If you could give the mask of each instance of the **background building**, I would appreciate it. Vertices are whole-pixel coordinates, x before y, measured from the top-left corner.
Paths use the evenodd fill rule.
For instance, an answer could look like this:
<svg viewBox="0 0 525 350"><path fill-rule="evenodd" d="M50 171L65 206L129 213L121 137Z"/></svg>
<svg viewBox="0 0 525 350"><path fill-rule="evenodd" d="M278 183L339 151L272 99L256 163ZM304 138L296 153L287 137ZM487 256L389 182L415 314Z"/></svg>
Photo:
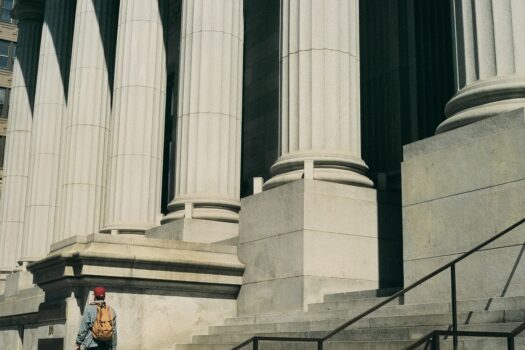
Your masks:
<svg viewBox="0 0 525 350"><path fill-rule="evenodd" d="M14 60L16 53L16 45L18 33L16 23L11 16L11 11L14 4L14 0L2 0L0 4L0 88L0 159L2 166L4 156L9 106L9 93L11 85ZM3 169L0 169L0 185L3 172Z"/></svg>

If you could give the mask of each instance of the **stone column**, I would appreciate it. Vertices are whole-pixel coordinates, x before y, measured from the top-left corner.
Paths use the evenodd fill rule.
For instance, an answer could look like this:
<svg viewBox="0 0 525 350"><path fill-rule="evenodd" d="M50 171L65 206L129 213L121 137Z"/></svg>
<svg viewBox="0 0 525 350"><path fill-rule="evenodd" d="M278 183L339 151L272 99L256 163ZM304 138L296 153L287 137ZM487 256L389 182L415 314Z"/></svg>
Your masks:
<svg viewBox="0 0 525 350"><path fill-rule="evenodd" d="M447 104L445 112L447 119L438 127L437 132L444 132L484 118L515 109L525 107L525 2L518 0L453 0L454 62L457 94Z"/></svg>
<svg viewBox="0 0 525 350"><path fill-rule="evenodd" d="M19 1L13 12L14 17L18 20L19 35L18 33L17 54L14 64L10 100L10 110L6 136L2 199L0 206L0 270L13 270L16 266L21 254L21 248L25 210L25 202L27 190L27 181L29 170L29 161L35 88L36 82L43 15L43 1Z"/></svg>
<svg viewBox="0 0 525 350"><path fill-rule="evenodd" d="M169 205L170 214L166 217L166 221L187 217L219 221L238 222L238 213L240 205L240 156L242 100L243 33L243 0L204 0L200 1L184 0L182 13L179 98L178 108L175 187L175 197Z"/></svg>
<svg viewBox="0 0 525 350"><path fill-rule="evenodd" d="M273 176L265 185L265 190L307 176L304 164L313 162L312 175L314 179L369 187L374 185L364 174L368 168L361 158L360 125L359 28L359 0L281 0L281 48L280 157L272 167L271 172Z"/></svg>
<svg viewBox="0 0 525 350"><path fill-rule="evenodd" d="M142 232L160 224L160 210L166 87L166 57L164 20L166 0L121 0L117 41L113 111L113 120L110 157L110 174L107 204L107 219L104 231Z"/></svg>
<svg viewBox="0 0 525 350"><path fill-rule="evenodd" d="M65 153L63 169L64 173L62 188L62 204L55 234L55 241L74 235L85 235L99 232L102 226L102 210L106 192L106 179L107 157L111 111L111 92L113 81L113 72L118 10L118 0L77 0L76 14L72 53L68 105L68 118L65 130Z"/></svg>
<svg viewBox="0 0 525 350"><path fill-rule="evenodd" d="M55 216L58 205L57 191L60 166L60 154L62 133L66 116L66 103L75 7L75 1L67 0L45 0L44 23L42 32L33 124L30 153L30 167L22 249L22 260L30 261L45 256L53 239L53 232L55 228Z"/></svg>

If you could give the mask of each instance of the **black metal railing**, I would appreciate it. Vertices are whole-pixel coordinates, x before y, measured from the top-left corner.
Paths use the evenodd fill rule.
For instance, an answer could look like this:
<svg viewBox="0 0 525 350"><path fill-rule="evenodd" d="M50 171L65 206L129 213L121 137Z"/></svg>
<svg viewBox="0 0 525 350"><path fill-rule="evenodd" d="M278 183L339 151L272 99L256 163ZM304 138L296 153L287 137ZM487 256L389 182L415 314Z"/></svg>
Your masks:
<svg viewBox="0 0 525 350"><path fill-rule="evenodd" d="M457 310L456 275L456 264L493 242L510 232L525 222L525 217L509 227L443 266L432 272L369 309L363 312L340 326L322 338L292 337L261 337L255 336L236 346L231 350L238 350L248 345L252 344L252 350L258 350L259 342L266 341L293 342L308 342L317 343L318 350L322 350L325 342L350 326L379 309L402 296L432 278L444 271L450 268L451 288L451 298L452 330L435 330L405 349L412 350L425 343L431 341L433 350L439 350L440 336L451 336L453 339L453 349L458 350L458 337L488 337L507 338L508 350L514 350L514 338L519 334L525 330L525 322L510 332L490 332L458 331Z"/></svg>

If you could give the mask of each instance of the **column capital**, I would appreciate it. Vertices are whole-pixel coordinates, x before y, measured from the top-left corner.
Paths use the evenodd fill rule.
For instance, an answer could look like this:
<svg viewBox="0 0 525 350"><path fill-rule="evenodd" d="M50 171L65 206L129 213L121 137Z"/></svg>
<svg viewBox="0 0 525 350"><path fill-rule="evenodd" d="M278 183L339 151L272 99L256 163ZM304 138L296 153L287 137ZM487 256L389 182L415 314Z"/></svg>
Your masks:
<svg viewBox="0 0 525 350"><path fill-rule="evenodd" d="M34 20L43 21L44 9L44 0L18 0L15 5L12 11L12 17L20 21L25 20Z"/></svg>

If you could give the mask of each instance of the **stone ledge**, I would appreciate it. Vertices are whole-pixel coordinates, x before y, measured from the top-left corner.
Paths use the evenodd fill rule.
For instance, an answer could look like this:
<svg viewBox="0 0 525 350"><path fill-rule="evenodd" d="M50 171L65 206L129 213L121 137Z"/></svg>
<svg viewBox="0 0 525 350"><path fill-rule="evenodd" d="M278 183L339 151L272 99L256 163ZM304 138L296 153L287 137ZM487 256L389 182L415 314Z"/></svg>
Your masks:
<svg viewBox="0 0 525 350"><path fill-rule="evenodd" d="M491 136L496 133L516 130L525 128L525 109L521 108L513 111L500 114L494 116L469 125L442 133L435 136L408 144L403 147L403 157L405 161L429 154L464 145L470 142L477 142L484 137Z"/></svg>
<svg viewBox="0 0 525 350"><path fill-rule="evenodd" d="M55 243L51 245L51 254L60 251L65 248L71 248L72 244L105 243L119 245L125 245L149 247L170 248L185 250L211 252L219 253L234 254L238 251L236 246L207 243L202 243L163 239L147 237L141 235L131 236L124 236L104 234L92 234L85 236L74 236Z"/></svg>
<svg viewBox="0 0 525 350"><path fill-rule="evenodd" d="M0 325L8 321L3 319L4 317L13 316L20 316L31 314L36 314L39 310L39 306L44 300L44 293L38 288L32 288L26 293L31 295L19 295L5 299L0 302Z"/></svg>
<svg viewBox="0 0 525 350"><path fill-rule="evenodd" d="M46 258L28 265L28 270L34 275L34 282L45 291L47 300L49 291L58 296L64 291L100 283L112 288L125 288L129 290L149 290L153 293L169 293L175 295L194 295L232 299L237 297L241 284L245 266L238 259L235 247L154 239L142 237L122 237L99 234L80 237L73 237L53 246L54 250Z"/></svg>

